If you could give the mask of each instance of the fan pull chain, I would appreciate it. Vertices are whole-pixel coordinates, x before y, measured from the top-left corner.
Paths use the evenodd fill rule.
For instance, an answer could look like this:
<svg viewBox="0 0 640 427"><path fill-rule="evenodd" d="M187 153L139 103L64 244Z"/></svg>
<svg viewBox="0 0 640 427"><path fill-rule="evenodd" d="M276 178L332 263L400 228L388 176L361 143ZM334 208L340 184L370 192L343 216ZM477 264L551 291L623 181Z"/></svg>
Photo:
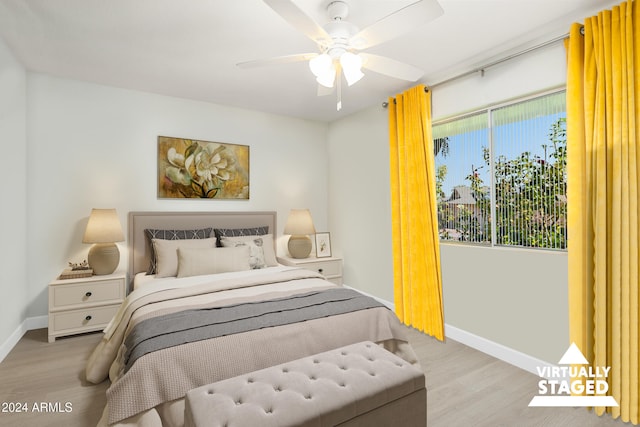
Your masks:
<svg viewBox="0 0 640 427"><path fill-rule="evenodd" d="M336 75L337 85L337 111L340 111L342 107L342 93L341 89L342 83L341 85L342 80L341 69L340 65L337 65L337 71Z"/></svg>

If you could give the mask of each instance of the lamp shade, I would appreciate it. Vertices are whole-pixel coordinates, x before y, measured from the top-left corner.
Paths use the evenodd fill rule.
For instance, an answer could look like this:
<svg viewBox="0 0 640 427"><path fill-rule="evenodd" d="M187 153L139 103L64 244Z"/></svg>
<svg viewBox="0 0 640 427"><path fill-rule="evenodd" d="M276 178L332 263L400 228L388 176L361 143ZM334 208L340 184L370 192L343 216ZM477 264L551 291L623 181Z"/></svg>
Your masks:
<svg viewBox="0 0 640 427"><path fill-rule="evenodd" d="M349 87L361 79L364 75L361 70L362 65L362 61L361 57L357 55L350 52L346 52L341 55L340 60L341 66Z"/></svg>
<svg viewBox="0 0 640 427"><path fill-rule="evenodd" d="M308 209L292 209L286 222L283 234L296 235L305 235L314 234L316 232L310 212Z"/></svg>
<svg viewBox="0 0 640 427"><path fill-rule="evenodd" d="M323 86L329 88L333 88L336 77L336 69L332 67L331 67L324 73L320 75L316 78L316 81Z"/></svg>
<svg viewBox="0 0 640 427"><path fill-rule="evenodd" d="M331 57L328 54L324 53L317 56L309 61L309 67L313 74L318 77L326 73L333 66Z"/></svg>
<svg viewBox="0 0 640 427"><path fill-rule="evenodd" d="M336 70L333 63L333 60L326 52L314 58L309 61L309 66L312 72L316 77L316 81L320 84L328 88L332 88L333 87L336 75Z"/></svg>
<svg viewBox="0 0 640 427"><path fill-rule="evenodd" d="M121 225L115 209L92 209L83 238L83 243L111 243L124 241L124 237Z"/></svg>

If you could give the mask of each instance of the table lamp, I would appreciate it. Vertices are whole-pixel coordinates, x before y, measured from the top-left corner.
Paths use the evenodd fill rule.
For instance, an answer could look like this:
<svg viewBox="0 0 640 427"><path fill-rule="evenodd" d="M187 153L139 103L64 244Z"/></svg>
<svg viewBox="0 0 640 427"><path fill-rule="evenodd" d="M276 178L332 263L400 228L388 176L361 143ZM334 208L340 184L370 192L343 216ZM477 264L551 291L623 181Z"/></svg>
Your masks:
<svg viewBox="0 0 640 427"><path fill-rule="evenodd" d="M89 252L88 257L89 266L93 269L94 274L99 275L105 275L113 273L119 264L120 254L115 242L125 241L121 225L115 209L92 209L83 238L83 243L94 243Z"/></svg>
<svg viewBox="0 0 640 427"><path fill-rule="evenodd" d="M311 251L312 245L311 240L307 235L316 233L310 212L308 209L292 209L287 220L283 233L291 235L288 242L288 248L290 255L294 258L307 258Z"/></svg>

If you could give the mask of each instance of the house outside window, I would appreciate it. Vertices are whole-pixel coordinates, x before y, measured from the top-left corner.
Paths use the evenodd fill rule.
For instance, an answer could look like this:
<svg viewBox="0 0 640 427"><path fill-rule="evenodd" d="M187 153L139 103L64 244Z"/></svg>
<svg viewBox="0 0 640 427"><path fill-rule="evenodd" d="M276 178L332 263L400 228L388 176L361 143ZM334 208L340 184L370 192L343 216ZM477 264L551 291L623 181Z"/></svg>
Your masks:
<svg viewBox="0 0 640 427"><path fill-rule="evenodd" d="M562 90L509 103L434 123L433 128L434 151L436 162L436 189L438 197L438 216L441 241L462 242L471 244L566 250L566 122L565 91Z"/></svg>

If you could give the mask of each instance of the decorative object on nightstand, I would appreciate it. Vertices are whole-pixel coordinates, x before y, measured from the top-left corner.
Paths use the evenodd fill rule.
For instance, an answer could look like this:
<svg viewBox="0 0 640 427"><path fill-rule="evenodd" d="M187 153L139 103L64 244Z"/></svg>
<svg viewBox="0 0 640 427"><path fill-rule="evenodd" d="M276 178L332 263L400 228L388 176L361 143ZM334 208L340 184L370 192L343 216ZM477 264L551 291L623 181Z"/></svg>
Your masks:
<svg viewBox="0 0 640 427"><path fill-rule="evenodd" d="M49 283L48 289L49 301L49 308L48 341L53 342L57 337L102 330L110 321L118 310L126 295L126 274L117 272L113 274L63 280L55 280Z"/></svg>
<svg viewBox="0 0 640 427"><path fill-rule="evenodd" d="M76 263L68 262L68 268L64 269L58 278L58 280L62 280L78 278L90 277L93 275L93 271L86 260L84 260L80 263Z"/></svg>
<svg viewBox="0 0 640 427"><path fill-rule="evenodd" d="M278 257L277 259L280 264L302 268L309 270L316 271L323 275L328 280L338 285L343 285L342 274L342 258L333 257L319 258L311 257L303 259L298 259L287 257Z"/></svg>
<svg viewBox="0 0 640 427"><path fill-rule="evenodd" d="M316 233L311 215L309 209L292 209L286 222L283 234L291 235L288 242L288 248L290 255L294 258L301 259L309 257L312 247L312 243L308 235Z"/></svg>
<svg viewBox="0 0 640 427"><path fill-rule="evenodd" d="M83 243L94 243L88 254L88 262L95 275L105 275L113 273L119 264L120 256L118 248L114 243L124 241L123 231L115 209L92 209L83 239Z"/></svg>
<svg viewBox="0 0 640 427"><path fill-rule="evenodd" d="M318 258L331 257L331 251L330 232L320 232L315 234L316 251L316 255Z"/></svg>

